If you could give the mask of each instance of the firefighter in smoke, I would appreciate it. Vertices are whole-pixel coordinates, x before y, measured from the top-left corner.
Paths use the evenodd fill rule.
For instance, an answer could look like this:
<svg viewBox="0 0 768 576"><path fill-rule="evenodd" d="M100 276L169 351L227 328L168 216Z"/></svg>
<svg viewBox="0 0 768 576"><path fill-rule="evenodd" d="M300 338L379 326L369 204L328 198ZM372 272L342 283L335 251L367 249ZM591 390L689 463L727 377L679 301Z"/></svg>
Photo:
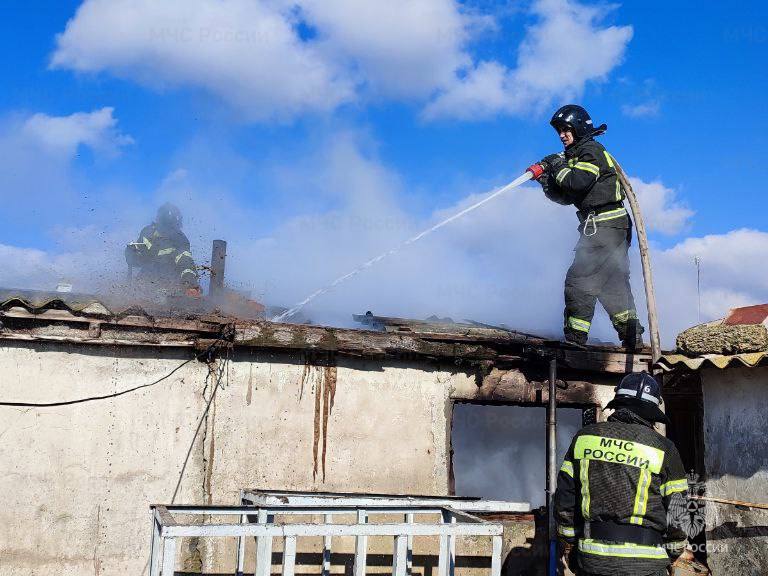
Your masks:
<svg viewBox="0 0 768 576"><path fill-rule="evenodd" d="M564 333L567 341L579 345L586 344L597 300L605 308L624 346L631 350L642 347L643 328L639 322L630 286L628 252L632 235L632 223L623 202L625 195L620 183L612 156L593 138L604 133L607 128L605 124L595 128L586 109L576 105L565 105L556 112L550 122L557 132L565 148L564 153L550 155L541 160L546 172L538 179L548 199L563 205L573 204L578 211L580 237L575 249L575 257L566 275L565 291Z"/></svg>
<svg viewBox="0 0 768 576"><path fill-rule="evenodd" d="M650 374L643 372L626 375L616 389L615 398L606 406L616 410L607 420L584 427L575 436L567 452L558 476L555 498L555 516L558 533L569 567L579 575L646 576L666 575L669 564L682 554L686 545L686 533L677 523L676 516L669 513L673 500L687 494L688 484L682 461L676 448L672 442L654 430L654 422L669 422L660 408L660 386Z"/></svg>
<svg viewBox="0 0 768 576"><path fill-rule="evenodd" d="M181 292L196 297L200 295L199 282L188 239L182 231L182 216L180 210L174 204L166 203L158 209L155 221L142 229L136 242L129 243L125 250L125 257L129 267L140 267L138 278L141 283L157 289L175 293Z"/></svg>

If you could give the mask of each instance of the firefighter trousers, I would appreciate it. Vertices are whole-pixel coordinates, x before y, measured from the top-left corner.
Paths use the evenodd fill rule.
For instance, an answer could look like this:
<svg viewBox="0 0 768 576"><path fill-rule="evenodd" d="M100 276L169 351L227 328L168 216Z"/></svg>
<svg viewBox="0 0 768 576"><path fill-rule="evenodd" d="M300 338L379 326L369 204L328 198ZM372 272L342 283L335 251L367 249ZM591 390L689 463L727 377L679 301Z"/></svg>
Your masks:
<svg viewBox="0 0 768 576"><path fill-rule="evenodd" d="M592 235L582 233L576 246L574 259L567 273L565 281L565 334L569 340L586 343L597 300L605 308L621 341L632 341L642 333L642 329L637 320L637 314L629 280L629 266L628 251L631 239L631 224L626 227L611 227L599 224Z"/></svg>

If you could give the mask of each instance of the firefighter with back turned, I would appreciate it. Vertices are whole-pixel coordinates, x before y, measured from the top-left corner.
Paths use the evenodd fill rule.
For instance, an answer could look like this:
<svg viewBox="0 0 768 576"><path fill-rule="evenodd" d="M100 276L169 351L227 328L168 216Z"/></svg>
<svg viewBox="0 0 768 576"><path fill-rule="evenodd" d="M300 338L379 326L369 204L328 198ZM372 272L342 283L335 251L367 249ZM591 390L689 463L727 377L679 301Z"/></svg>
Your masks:
<svg viewBox="0 0 768 576"><path fill-rule="evenodd" d="M615 410L606 421L585 426L573 438L558 474L555 498L555 515L557 530L569 567L580 576L602 575L621 576L666 576L669 565L685 551L687 534L678 523L677 515L668 513L675 499L684 497L688 490L688 482L680 456L673 442L654 430L654 422L668 423L667 418L660 408L660 386L653 376L645 372L626 375L615 390L615 398L606 406Z"/></svg>

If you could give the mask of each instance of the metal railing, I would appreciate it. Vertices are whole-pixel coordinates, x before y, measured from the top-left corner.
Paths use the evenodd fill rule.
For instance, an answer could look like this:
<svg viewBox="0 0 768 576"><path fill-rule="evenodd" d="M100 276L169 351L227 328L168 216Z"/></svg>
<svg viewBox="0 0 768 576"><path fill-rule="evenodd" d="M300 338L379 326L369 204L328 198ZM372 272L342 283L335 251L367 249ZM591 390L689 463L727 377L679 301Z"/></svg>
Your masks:
<svg viewBox="0 0 768 576"><path fill-rule="evenodd" d="M322 574L328 576L330 572L332 543L335 537L355 537L354 576L366 576L368 537L393 537L393 576L405 576L411 572L413 539L417 537L439 537L438 576L453 576L456 556L456 539L462 537L489 537L492 542L490 576L500 576L503 526L499 523L485 521L456 507L476 507L484 501L450 498L429 498L350 496L319 497L322 501L307 501L304 506L274 501L276 493L244 492L241 498L245 502L262 499L266 503L238 506L152 506L152 530L150 576L173 576L175 565L178 538L237 537L236 576L244 573L247 537L256 538L255 576L270 576L272 569L272 550L274 537L283 540L282 576L294 576L296 560L297 540L304 537L323 537ZM482 505L480 511L500 511L523 512L529 508L526 504L505 503L508 510L486 510ZM232 515L239 521L232 523L208 523L213 518ZM402 515L403 522L375 522L385 516ZM301 517L323 516L323 523L310 523ZM196 516L196 522L181 522L178 515ZM290 523L275 523L276 517L292 517ZM295 496L311 499L314 495L291 493Z"/></svg>
<svg viewBox="0 0 768 576"><path fill-rule="evenodd" d="M360 507L446 507L472 514L485 513L506 514L527 513L531 511L530 503L501 500L487 500L479 498L454 496L421 496L360 493L320 492L306 492L283 490L251 489L241 492L241 504L255 506L278 507L287 505L305 507L327 507L337 505Z"/></svg>

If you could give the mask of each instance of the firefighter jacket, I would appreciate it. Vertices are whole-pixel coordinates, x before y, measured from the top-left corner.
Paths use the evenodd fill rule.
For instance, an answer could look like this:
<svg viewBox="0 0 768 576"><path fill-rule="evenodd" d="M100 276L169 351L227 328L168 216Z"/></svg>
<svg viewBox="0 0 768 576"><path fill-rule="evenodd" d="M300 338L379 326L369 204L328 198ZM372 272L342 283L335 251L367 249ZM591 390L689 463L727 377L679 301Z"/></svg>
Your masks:
<svg viewBox="0 0 768 576"><path fill-rule="evenodd" d="M575 436L567 452L558 476L555 509L559 538L575 545L579 569L590 573L617 576L641 576L661 571L684 550L687 535L674 520L675 514L667 514L674 495L678 498L688 490L687 478L678 451L672 442L655 431L651 424L628 409L618 409L607 421L585 426Z"/></svg>
<svg viewBox="0 0 768 576"><path fill-rule="evenodd" d="M125 255L127 263L131 266L141 267L139 278L157 285L157 288L171 288L178 287L193 288L198 287L198 278L191 252L189 240L181 230L175 229L165 230L152 223L142 229L136 242L130 243L126 248Z"/></svg>
<svg viewBox="0 0 768 576"><path fill-rule="evenodd" d="M619 180L614 159L601 144L589 136L565 149L566 164L547 174L544 190L549 199L561 204L573 204L578 210L579 219L582 224L588 220L587 225L598 225L619 228L629 228L629 217L623 202L625 195Z"/></svg>

